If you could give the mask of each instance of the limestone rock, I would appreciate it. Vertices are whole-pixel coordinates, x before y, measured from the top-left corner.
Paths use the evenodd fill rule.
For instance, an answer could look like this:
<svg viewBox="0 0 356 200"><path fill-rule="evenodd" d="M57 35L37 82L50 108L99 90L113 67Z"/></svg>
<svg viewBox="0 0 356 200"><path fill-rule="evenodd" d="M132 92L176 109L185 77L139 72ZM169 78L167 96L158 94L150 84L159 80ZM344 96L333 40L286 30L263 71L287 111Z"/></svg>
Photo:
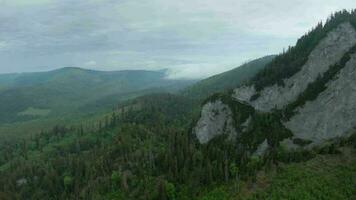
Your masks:
<svg viewBox="0 0 356 200"><path fill-rule="evenodd" d="M224 104L221 100L217 100L213 102L209 102L203 106L201 113L201 117L198 122L194 130L199 142L203 144L208 142L216 136L221 135L225 133L230 135L232 137L236 135L236 131L233 125L233 121L232 112L228 105Z"/></svg>
<svg viewBox="0 0 356 200"><path fill-rule="evenodd" d="M340 137L347 137L351 130L356 127L356 54L353 54L350 60L340 72L335 80L330 81L327 86L327 89L318 96L316 100L307 103L302 107L298 109L298 113L285 123L285 126L291 130L297 138L313 141L313 145L318 144L333 138Z"/></svg>

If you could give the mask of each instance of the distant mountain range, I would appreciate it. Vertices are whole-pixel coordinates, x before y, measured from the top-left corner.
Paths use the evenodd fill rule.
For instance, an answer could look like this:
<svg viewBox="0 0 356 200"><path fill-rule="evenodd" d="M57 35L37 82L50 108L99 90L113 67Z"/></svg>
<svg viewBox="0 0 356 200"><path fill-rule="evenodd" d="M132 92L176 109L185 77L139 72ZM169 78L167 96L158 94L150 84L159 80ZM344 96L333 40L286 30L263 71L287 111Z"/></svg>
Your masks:
<svg viewBox="0 0 356 200"><path fill-rule="evenodd" d="M113 109L114 107L137 97L143 96L155 93L174 93L195 101L197 103L202 101L209 96L216 92L222 92L236 87L246 82L272 61L275 56L267 56L246 63L234 69L211 77L200 81L194 80L174 80L166 78L166 70L151 71L143 70L108 71L100 71L90 70L74 67L61 68L56 70L44 72L0 74L0 135L23 137L19 135L27 133L35 133L41 130L50 128L56 124L72 124L83 123L85 118L94 118Z"/></svg>
<svg viewBox="0 0 356 200"><path fill-rule="evenodd" d="M8 123L53 116L72 114L77 112L84 113L91 111L97 111L103 108L112 107L119 102L145 94L155 92L174 92L182 88L195 82L196 81L176 80L169 80L165 78L165 71L151 71L137 70L115 71L96 71L70 67L47 72L8 74L4 74L0 75L0 123Z"/></svg>

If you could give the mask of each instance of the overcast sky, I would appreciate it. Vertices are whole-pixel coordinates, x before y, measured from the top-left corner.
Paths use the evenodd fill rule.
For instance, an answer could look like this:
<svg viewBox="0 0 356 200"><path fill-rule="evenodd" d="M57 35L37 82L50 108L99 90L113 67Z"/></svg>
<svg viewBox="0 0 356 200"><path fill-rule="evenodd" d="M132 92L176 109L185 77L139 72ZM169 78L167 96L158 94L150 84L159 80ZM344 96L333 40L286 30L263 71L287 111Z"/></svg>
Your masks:
<svg viewBox="0 0 356 200"><path fill-rule="evenodd" d="M145 69L153 70L167 68L171 71L170 78L190 78L205 77L235 67L248 60L270 54L280 53L284 48L295 44L297 38L309 30L318 22L326 19L328 15L337 10L356 8L356 0L196 0L0 0L0 73L36 71L42 71L71 66L100 70Z"/></svg>

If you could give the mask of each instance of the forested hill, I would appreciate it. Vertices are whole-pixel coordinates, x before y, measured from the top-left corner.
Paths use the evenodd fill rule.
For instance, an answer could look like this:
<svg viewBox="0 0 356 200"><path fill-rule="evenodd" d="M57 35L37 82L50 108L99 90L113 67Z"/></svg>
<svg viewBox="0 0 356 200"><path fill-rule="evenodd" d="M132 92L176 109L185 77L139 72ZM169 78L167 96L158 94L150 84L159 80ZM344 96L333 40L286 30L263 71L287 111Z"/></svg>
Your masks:
<svg viewBox="0 0 356 200"><path fill-rule="evenodd" d="M182 95L194 98L203 99L217 92L220 92L235 88L248 81L264 68L268 64L276 57L272 55L271 56L267 56L257 59L251 61L238 67L231 70L208 78L201 81L183 90Z"/></svg>
<svg viewBox="0 0 356 200"><path fill-rule="evenodd" d="M141 70L113 71L108 72L88 70L70 67L47 72L0 75L0 123L7 123L60 115L69 114L76 112L86 112L93 109L91 106L110 108L120 101L136 97L150 92L163 91L174 92L192 83L192 81L166 80L164 71L139 71ZM100 105L95 102L100 102Z"/></svg>
<svg viewBox="0 0 356 200"><path fill-rule="evenodd" d="M278 156L279 162L285 163L279 169L282 173L276 177L270 160L256 158L239 160L239 153L233 143L227 143L225 138L216 138L207 145L201 145L191 133L190 127L196 105L190 99L170 94L154 94L138 98L123 105L97 122L87 126L69 127L57 126L36 136L18 143L0 143L0 199L109 199L115 200L138 199L197 199L202 200L253 199L265 199L273 191L275 198L301 197L309 200L316 195L323 198L332 197L346 197L352 193L354 181L349 178L355 175L354 160L347 161L343 160L355 155L355 150L346 149L349 153L344 156L336 155L331 159L317 160L315 165L301 164L295 167L286 164L296 161L300 162L316 157L315 152L298 152L291 154L279 152ZM332 149L326 148L319 151L324 154L340 154L336 147ZM345 146L352 144L351 140L343 142ZM344 162L335 162L335 158L338 158ZM356 136L352 143L356 146ZM287 186L299 186L295 189ZM268 188L266 181L271 182ZM329 170L334 166L332 174ZM320 188L316 191L312 191L316 187ZM261 168L266 173L260 173Z"/></svg>

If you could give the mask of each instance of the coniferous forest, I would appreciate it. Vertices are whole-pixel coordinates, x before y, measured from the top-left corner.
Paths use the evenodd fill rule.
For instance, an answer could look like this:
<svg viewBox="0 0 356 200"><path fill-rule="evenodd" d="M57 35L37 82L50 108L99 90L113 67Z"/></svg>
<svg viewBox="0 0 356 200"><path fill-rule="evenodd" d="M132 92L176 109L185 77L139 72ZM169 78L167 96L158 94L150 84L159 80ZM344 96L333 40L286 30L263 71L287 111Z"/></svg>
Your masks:
<svg viewBox="0 0 356 200"><path fill-rule="evenodd" d="M353 194L354 190L355 160L348 164L336 164L335 175L345 177L345 181L327 174L328 168L320 169L316 172L294 164L309 160L318 159L323 155L330 159L336 159L340 154L340 147L350 151L348 146L356 144L354 139L340 141L337 146L332 146L313 152L302 152L290 154L276 147L276 155L264 158L248 158L244 155L236 156L241 153L233 142L227 143L223 137L215 139L206 145L200 145L189 131L191 123L188 119L196 115L193 102L181 97L165 94L158 94L140 98L123 107L116 110L97 123L90 126L69 127L57 126L47 132L43 132L19 143L2 143L1 159L1 194L3 199L189 199L193 198L212 199L229 199L230 195L238 195L240 190L246 190L256 186L260 172L271 173L276 170L282 170L273 181L269 189L262 194L250 195L249 199L279 199L288 194L288 190L282 186L286 180L290 184L298 184L298 179L306 176L313 181L319 180L323 182L325 189L321 184L320 195L327 198L329 194L321 192L336 186L343 191L333 188L330 195L337 197L346 197ZM274 117L261 116L255 131L273 130L270 120ZM306 191L320 183L312 182L298 188L295 198L311 195ZM341 182L334 186L333 179ZM246 138L250 144L252 138ZM285 164L289 167L279 167ZM285 190L281 195L279 190ZM349 152L351 157L355 155Z"/></svg>

